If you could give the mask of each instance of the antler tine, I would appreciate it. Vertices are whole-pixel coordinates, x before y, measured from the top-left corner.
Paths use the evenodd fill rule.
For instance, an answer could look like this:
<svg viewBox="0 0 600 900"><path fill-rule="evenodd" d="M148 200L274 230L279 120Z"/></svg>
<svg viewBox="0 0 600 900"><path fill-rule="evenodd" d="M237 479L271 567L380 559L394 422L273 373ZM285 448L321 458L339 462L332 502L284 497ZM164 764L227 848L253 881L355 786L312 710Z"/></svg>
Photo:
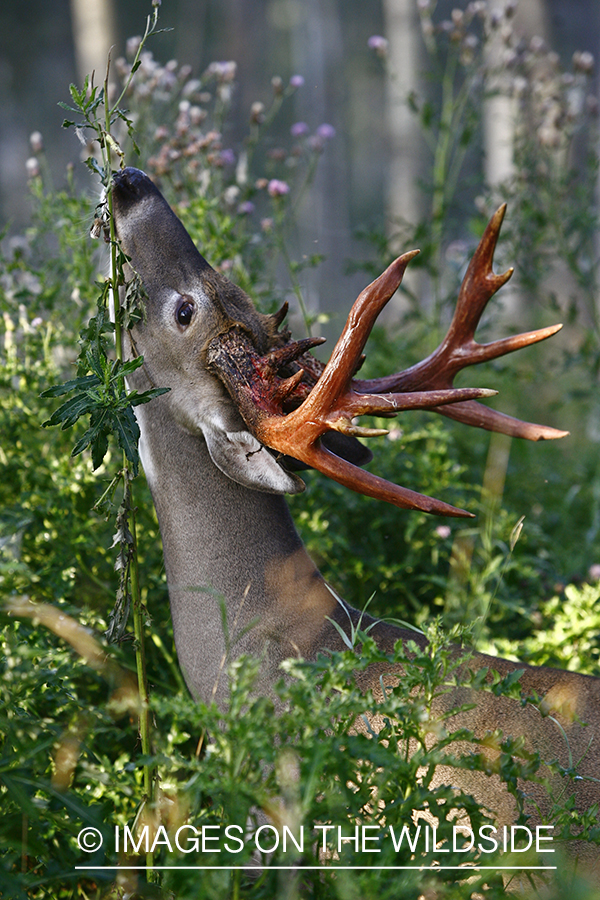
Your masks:
<svg viewBox="0 0 600 900"><path fill-rule="evenodd" d="M458 403L454 406L437 407L434 411L465 424L487 430L494 431L514 437L535 441L557 439L568 436L569 432L534 423L527 422L505 414L479 403L470 402Z"/></svg>
<svg viewBox="0 0 600 900"><path fill-rule="evenodd" d="M407 252L398 258L373 282L362 291L352 307L341 335L336 344L329 360L319 379L319 399L325 402L337 399L341 392L346 390L357 368L364 347L379 314L400 285L407 265L420 252L416 250Z"/></svg>
<svg viewBox="0 0 600 900"><path fill-rule="evenodd" d="M514 271L512 267L502 274L494 274L493 269L493 258L506 209L506 204L502 204L490 220L475 252L469 264L461 285L454 315L444 343L451 346L458 341L464 342L473 339L482 314L491 297L511 278Z"/></svg>
<svg viewBox="0 0 600 900"><path fill-rule="evenodd" d="M394 375L372 380L354 380L353 386L356 391L372 394L386 393L392 391L412 391L450 388L457 373L466 367L494 359L546 339L561 329L563 325L555 325L483 344L476 343L474 336L482 314L491 297L508 281L513 272L512 268L498 275L493 272L493 257L506 208L504 203L491 218L469 265L461 286L454 316L446 336L439 346L430 356L413 366ZM554 439L566 436L568 432L519 420L473 402L468 402L434 410L463 423L531 440Z"/></svg>
<svg viewBox="0 0 600 900"><path fill-rule="evenodd" d="M344 486L354 491L395 505L400 508L422 511L431 514L473 519L473 514L441 501L392 483L363 469L357 467L335 455L322 446L313 445L304 456L304 461Z"/></svg>

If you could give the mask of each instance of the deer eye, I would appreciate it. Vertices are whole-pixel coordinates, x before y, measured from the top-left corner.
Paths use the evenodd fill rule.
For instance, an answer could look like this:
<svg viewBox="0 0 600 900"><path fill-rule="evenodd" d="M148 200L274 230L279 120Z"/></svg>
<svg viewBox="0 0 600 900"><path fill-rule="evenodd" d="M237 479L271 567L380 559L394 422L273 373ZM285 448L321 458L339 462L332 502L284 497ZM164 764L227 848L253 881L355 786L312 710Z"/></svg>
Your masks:
<svg viewBox="0 0 600 900"><path fill-rule="evenodd" d="M184 328L190 324L193 316L195 307L193 301L187 297L183 297L176 310L175 316L179 325Z"/></svg>

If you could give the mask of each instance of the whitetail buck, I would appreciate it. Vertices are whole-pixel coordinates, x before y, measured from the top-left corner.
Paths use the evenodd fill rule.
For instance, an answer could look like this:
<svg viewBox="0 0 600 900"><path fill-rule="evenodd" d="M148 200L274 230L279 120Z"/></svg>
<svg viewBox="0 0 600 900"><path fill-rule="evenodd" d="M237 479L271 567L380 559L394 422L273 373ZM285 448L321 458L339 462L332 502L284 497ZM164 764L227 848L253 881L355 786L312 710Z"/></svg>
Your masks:
<svg viewBox="0 0 600 900"><path fill-rule="evenodd" d="M243 292L208 265L156 187L143 172L128 167L114 176L112 192L117 237L147 290L145 317L131 332L131 353L145 358L133 379L135 388L168 387L171 391L136 409L141 430L141 457L159 519L178 659L193 697L223 701L227 689L223 663L226 650L219 597L224 599L230 632L244 634L234 649L262 658L259 691L268 692L280 674L279 663L293 654L312 659L322 648L343 649L342 639L330 619L346 630L351 619L357 625L362 614L336 599L304 549L282 495L303 490L303 483L290 469L290 458L314 467L352 489L406 508L453 516L470 514L369 474L354 464L364 462L364 450L355 437L373 432L353 424L359 414L393 415L408 408L430 409L476 426L534 440L558 438L566 433L510 418L476 402L491 392L451 387L455 374L464 367L500 356L555 334L560 325L482 345L475 342L474 333L486 303L511 274L494 275L491 262L503 215L501 208L491 220L465 276L453 321L445 340L427 359L397 374L369 381L353 379L374 320L397 288L413 252L399 258L359 296L328 364L323 366L307 353L316 340L292 342L288 332L279 330L284 315L260 315ZM580 810L600 800L600 679L475 654L471 668L490 667L503 674L524 668L521 683L525 695L538 694L565 730L531 706L481 692L475 709L456 720L481 736L496 729L515 737L524 735L545 760L580 763L582 777L569 784ZM514 820L513 800L494 776L453 770L446 775L485 803L504 823ZM417 633L377 622L370 632L382 648L390 652L398 639L425 642ZM467 699L463 689L445 698L448 710ZM380 670L365 677L377 690ZM542 798L529 783L526 790L542 803ZM362 616L365 628L375 620Z"/></svg>

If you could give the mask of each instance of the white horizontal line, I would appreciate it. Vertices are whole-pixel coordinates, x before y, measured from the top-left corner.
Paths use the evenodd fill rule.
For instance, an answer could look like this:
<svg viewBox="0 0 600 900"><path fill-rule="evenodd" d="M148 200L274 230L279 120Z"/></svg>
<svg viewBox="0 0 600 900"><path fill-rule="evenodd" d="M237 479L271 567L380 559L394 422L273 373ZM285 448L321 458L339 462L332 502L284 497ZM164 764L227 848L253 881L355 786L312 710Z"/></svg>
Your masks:
<svg viewBox="0 0 600 900"><path fill-rule="evenodd" d="M449 866L346 866L339 865L325 866L281 866L277 865L267 866L252 866L248 864L240 866L190 866L182 865L128 866L124 865L114 866L93 865L85 866L75 866L75 870L171 870L175 869L190 870L249 870L255 868L262 868L276 870L319 870L329 872L337 870L374 870L378 871L397 870L435 871L449 870L458 871L477 871L481 870L504 871L545 871L556 870L558 866L481 866L477 865Z"/></svg>

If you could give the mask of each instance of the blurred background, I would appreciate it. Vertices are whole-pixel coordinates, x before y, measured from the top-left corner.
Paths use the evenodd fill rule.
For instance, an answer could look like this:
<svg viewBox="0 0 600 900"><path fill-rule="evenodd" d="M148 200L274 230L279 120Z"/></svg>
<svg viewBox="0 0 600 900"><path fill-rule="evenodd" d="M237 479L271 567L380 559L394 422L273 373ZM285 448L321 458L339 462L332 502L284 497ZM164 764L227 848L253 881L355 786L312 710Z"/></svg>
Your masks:
<svg viewBox="0 0 600 900"><path fill-rule="evenodd" d="M294 120L308 122L313 129L325 122L335 129L335 142L324 156L299 222L301 245L326 257L312 288L325 308L348 305L353 286L338 287L339 276L358 251L354 239L357 229L380 227L386 214L414 223L423 217L423 193L419 185L427 152L418 120L405 102L412 93L439 91L439 74L428 57L422 25L423 12L434 13L437 22L453 21L459 11L475 6L463 0L223 0L163 0L159 22L166 32L152 39L151 50L162 63L174 58L200 75L213 60L235 60L238 67L231 128L244 134L252 102L269 100L272 76L303 76L305 83L276 127L289 129ZM150 8L150 0L52 0L4 0L0 7L0 222L16 230L28 219L26 160L30 154L29 135L41 131L55 187L61 186L68 161L76 163L76 173L84 184L91 179L79 161L80 148L72 132L60 129L64 115L58 101L68 101L68 83L82 84L85 74L95 70L97 83L104 78L108 48L113 46L113 60L125 53L127 39L141 32ZM597 53L600 37L600 4L595 0L520 0L510 23L523 42L540 41L560 55L561 64L569 71L574 52ZM493 184L510 175L511 110L502 99L495 98L482 111L482 129L470 167ZM477 192L471 170L464 179L463 205L467 215ZM488 7L504 9L505 0L489 0ZM373 37L385 38L387 46L368 45Z"/></svg>

